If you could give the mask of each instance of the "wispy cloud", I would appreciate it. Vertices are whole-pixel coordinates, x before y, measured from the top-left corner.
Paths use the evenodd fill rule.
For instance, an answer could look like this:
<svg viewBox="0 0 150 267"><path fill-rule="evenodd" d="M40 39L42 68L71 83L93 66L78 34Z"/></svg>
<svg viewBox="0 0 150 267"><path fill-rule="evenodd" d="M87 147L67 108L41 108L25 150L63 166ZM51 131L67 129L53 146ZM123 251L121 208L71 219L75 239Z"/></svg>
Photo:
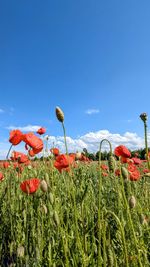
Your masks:
<svg viewBox="0 0 150 267"><path fill-rule="evenodd" d="M84 112L89 115L96 114L100 112L99 109L88 109Z"/></svg>
<svg viewBox="0 0 150 267"><path fill-rule="evenodd" d="M11 130L18 129L24 132L28 132L33 131L34 132L38 130L41 126L36 125L32 125L22 126L24 127L20 126L11 126L13 125L6 127L6 129Z"/></svg>
<svg viewBox="0 0 150 267"><path fill-rule="evenodd" d="M0 114L4 113L5 111L4 110L0 108Z"/></svg>

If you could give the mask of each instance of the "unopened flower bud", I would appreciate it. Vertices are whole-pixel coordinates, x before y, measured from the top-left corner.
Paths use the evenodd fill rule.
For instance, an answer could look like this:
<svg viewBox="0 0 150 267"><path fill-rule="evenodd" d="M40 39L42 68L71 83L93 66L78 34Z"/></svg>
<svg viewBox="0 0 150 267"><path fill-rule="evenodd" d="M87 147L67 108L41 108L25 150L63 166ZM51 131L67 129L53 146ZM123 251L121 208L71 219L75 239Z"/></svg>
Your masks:
<svg viewBox="0 0 150 267"><path fill-rule="evenodd" d="M24 257L24 254L25 250L23 246L21 246L17 248L17 256L20 257Z"/></svg>
<svg viewBox="0 0 150 267"><path fill-rule="evenodd" d="M146 113L142 113L140 116L141 120L144 122L146 122L148 118L147 114Z"/></svg>
<svg viewBox="0 0 150 267"><path fill-rule="evenodd" d="M77 160L80 160L82 156L82 153L81 152L77 152L75 156L76 161Z"/></svg>
<svg viewBox="0 0 150 267"><path fill-rule="evenodd" d="M40 184L40 188L43 192L47 192L48 188L48 186L45 180L42 180Z"/></svg>
<svg viewBox="0 0 150 267"><path fill-rule="evenodd" d="M110 172L114 172L116 166L116 162L114 157L112 156L114 155L110 155L108 159L108 164L109 170Z"/></svg>
<svg viewBox="0 0 150 267"><path fill-rule="evenodd" d="M134 208L136 204L136 200L134 196L131 196L129 200L129 206L130 208Z"/></svg>
<svg viewBox="0 0 150 267"><path fill-rule="evenodd" d="M54 203L54 197L52 193L50 191L49 196L49 197L51 205L55 204Z"/></svg>
<svg viewBox="0 0 150 267"><path fill-rule="evenodd" d="M56 107L56 116L59 121L62 122L64 121L64 114L62 110L58 107Z"/></svg>
<svg viewBox="0 0 150 267"><path fill-rule="evenodd" d="M128 180L128 178L129 174L127 169L126 168L122 166L121 168L121 172L122 176L124 179L124 180Z"/></svg>
<svg viewBox="0 0 150 267"><path fill-rule="evenodd" d="M56 211L54 211L53 218L54 221L57 226L59 226L60 222L58 214Z"/></svg>

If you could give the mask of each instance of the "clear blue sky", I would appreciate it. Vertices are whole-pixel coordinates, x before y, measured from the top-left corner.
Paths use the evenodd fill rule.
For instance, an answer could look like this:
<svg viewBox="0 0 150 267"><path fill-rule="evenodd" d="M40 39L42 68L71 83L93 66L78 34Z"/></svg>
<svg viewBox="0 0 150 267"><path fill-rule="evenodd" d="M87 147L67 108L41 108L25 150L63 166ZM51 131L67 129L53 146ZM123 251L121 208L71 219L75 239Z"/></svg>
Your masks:
<svg viewBox="0 0 150 267"><path fill-rule="evenodd" d="M0 127L1 142L9 137L9 126L22 127L29 125L37 125L46 126L48 135L61 135L62 131L59 123L55 118L55 106L60 106L64 111L67 134L73 138L87 133L106 129L112 133L136 132L139 136L143 134L143 125L139 118L140 113L145 112L150 113L150 12L150 1L128 0L124 1L116 0L76 0L46 0L42 1L36 0L29 1L1 0L0 6ZM94 109L96 113L87 114L89 109Z"/></svg>

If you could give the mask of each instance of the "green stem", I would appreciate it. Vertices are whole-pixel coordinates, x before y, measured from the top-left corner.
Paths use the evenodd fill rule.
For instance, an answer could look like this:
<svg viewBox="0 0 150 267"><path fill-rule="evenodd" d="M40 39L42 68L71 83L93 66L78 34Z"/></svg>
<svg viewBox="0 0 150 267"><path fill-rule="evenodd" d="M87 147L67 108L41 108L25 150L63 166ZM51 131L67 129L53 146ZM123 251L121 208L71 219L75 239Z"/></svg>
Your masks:
<svg viewBox="0 0 150 267"><path fill-rule="evenodd" d="M63 121L62 124L64 135L65 146L66 150L66 154L68 155L68 151L66 137L66 132L65 127Z"/></svg>
<svg viewBox="0 0 150 267"><path fill-rule="evenodd" d="M6 156L7 161L11 150L13 146L13 144L11 144L11 145Z"/></svg>
<svg viewBox="0 0 150 267"><path fill-rule="evenodd" d="M112 215L113 216L120 227L121 234L124 247L125 259L126 265L124 266L129 267L128 258L128 256L126 244L124 232L122 225L118 217L115 213L111 211L107 211L106 216L108 215Z"/></svg>
<svg viewBox="0 0 150 267"><path fill-rule="evenodd" d="M101 150L103 142L108 142L110 149L110 153L112 156L112 148L111 144L108 139L104 139L100 142L99 151L99 164L98 162L99 166L99 183L98 200L98 234L99 238L98 247L98 266L102 266L101 255L101 214L102 216L101 211L101 195L102 183L101 166Z"/></svg>
<svg viewBox="0 0 150 267"><path fill-rule="evenodd" d="M144 122L144 128L145 142L146 156L147 162L147 166L150 171L150 165L148 151L148 147L147 134L147 124L148 123Z"/></svg>

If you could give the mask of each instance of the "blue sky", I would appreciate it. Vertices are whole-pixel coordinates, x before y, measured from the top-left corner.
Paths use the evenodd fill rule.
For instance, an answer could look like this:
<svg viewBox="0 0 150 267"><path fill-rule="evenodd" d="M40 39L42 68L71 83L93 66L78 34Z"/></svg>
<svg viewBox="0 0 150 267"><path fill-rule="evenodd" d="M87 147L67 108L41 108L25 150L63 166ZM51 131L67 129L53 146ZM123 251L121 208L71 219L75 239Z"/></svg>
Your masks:
<svg viewBox="0 0 150 267"><path fill-rule="evenodd" d="M1 93L0 102L0 143L2 151L6 151L8 146L9 129L21 127L25 130L35 126L46 126L47 134L56 138L55 142L59 144L58 136L62 135L61 126L55 117L55 107L60 106L64 111L67 134L75 145L71 148L76 148L80 140L91 149L96 149L97 143L103 136L104 130L107 131L108 137L112 138L115 146L116 134L121 135L118 142L125 143L126 133L130 133L133 137L126 140L129 147L132 139L132 147L141 146L143 134L143 125L138 116L143 112L150 114L150 20L149 12L150 8L150 1L126 0L127 1L113 0L102 1L98 0L87 0L73 1L69 0L21 1L1 0L0 5L0 88ZM90 134L97 140L95 146L90 139L91 146L88 145Z"/></svg>

